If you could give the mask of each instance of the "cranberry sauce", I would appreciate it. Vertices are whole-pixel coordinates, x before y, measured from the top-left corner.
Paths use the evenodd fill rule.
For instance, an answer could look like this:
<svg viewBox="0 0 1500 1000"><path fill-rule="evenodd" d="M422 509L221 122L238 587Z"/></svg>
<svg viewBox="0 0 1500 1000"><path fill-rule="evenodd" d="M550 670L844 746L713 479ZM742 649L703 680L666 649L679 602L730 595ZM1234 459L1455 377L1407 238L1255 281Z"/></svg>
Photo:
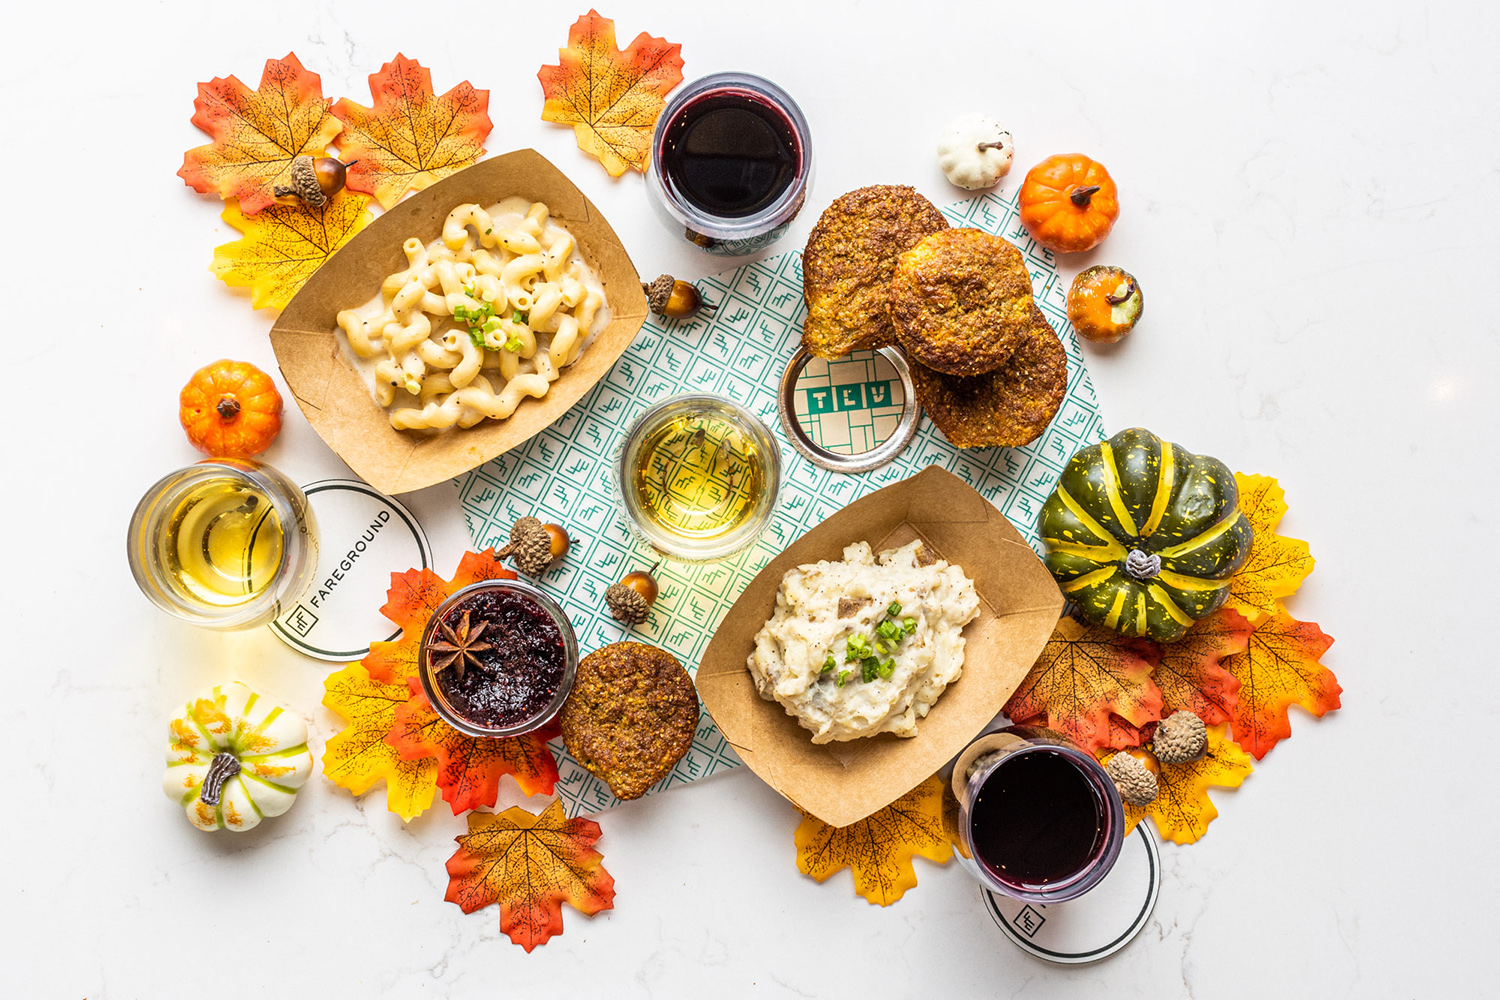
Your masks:
<svg viewBox="0 0 1500 1000"><path fill-rule="evenodd" d="M478 639L490 647L473 653L480 663L477 669L471 661L460 676L454 668L439 671L434 682L455 713L480 727L505 729L534 719L550 705L562 681L567 658L562 635L554 619L531 597L513 590L479 590L448 609L441 623L457 630L465 612L469 612L471 629L486 625Z"/></svg>
<svg viewBox="0 0 1500 1000"><path fill-rule="evenodd" d="M779 110L741 91L711 91L685 105L677 114L665 133L660 166L664 179L685 199L707 215L735 218L751 215L771 204L792 183L799 165L799 143L791 124Z"/></svg>
<svg viewBox="0 0 1500 1000"><path fill-rule="evenodd" d="M1106 844L1102 806L1093 787L1076 764L1057 752L1042 750L1017 754L1005 760L984 781L971 808L971 831L976 857L998 880L1021 887L1061 882L1083 871L1103 853Z"/></svg>

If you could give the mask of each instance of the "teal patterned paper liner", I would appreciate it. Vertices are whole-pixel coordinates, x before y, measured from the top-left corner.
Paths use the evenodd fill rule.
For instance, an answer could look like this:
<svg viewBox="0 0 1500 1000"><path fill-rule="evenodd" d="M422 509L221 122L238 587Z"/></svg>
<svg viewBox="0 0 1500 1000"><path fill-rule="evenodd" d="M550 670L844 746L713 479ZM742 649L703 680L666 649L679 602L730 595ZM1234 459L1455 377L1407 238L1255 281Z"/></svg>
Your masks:
<svg viewBox="0 0 1500 1000"><path fill-rule="evenodd" d="M562 604L576 627L581 652L623 640L644 641L669 650L691 674L719 621L757 572L793 540L852 500L936 463L960 476L998 507L1035 548L1040 548L1034 519L1067 460L1078 448L1105 438L1096 397L1065 310L1065 290L1051 253L1034 243L1019 222L1014 193L991 193L944 209L952 225L980 228L1008 239L1024 251L1038 304L1062 339L1069 362L1068 392L1057 415L1042 437L1025 448L956 449L926 418L908 448L890 464L867 474L847 475L816 468L789 445L777 417L777 391L782 371L799 344L804 310L799 250L785 253L698 281L699 290L719 308L684 321L651 318L605 378L563 417L525 444L473 471L461 479L461 504L475 548L503 545L514 520L528 514L567 525L573 544L565 560L542 577L539 584ZM684 391L727 395L760 416L781 448L783 476L775 517L760 541L733 557L709 565L664 561L657 573L662 590L646 625L628 630L609 617L602 597L606 588L632 570L648 568L659 558L620 521L611 466L624 429L646 406ZM703 714L690 751L647 795L741 765L710 717ZM561 775L557 790L570 816L598 812L617 804L606 785L571 758L558 740L552 743Z"/></svg>

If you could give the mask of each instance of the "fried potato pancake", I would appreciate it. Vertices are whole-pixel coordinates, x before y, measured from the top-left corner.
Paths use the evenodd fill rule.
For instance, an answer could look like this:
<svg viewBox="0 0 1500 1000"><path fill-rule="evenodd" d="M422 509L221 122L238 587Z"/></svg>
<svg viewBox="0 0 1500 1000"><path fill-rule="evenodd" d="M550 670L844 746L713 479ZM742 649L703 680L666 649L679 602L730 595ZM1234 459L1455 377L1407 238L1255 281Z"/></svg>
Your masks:
<svg viewBox="0 0 1500 1000"><path fill-rule="evenodd" d="M1028 334L1034 305L1030 276L1020 251L1007 241L977 229L960 228L929 235L901 255L893 274L889 295L889 310L897 339L913 359L935 371L958 376L977 376L997 369L1009 359Z"/></svg>
<svg viewBox="0 0 1500 1000"><path fill-rule="evenodd" d="M960 448L1027 445L1041 435L1056 413L1065 394L1068 379L1067 362L1062 344L1044 316L1033 304L1028 333L1009 360L997 370L973 377L959 377L932 371L920 365L911 366L918 399L934 423L952 443Z"/></svg>
<svg viewBox="0 0 1500 1000"><path fill-rule="evenodd" d="M802 260L804 292L808 313L803 332L803 344L813 355L833 359L857 350L878 348L895 342L885 301L897 257L925 236L949 228L946 219L932 203L909 186L878 185L861 188L839 197L823 212L809 237Z"/></svg>
<svg viewBox="0 0 1500 1000"><path fill-rule="evenodd" d="M690 747L699 717L699 701L692 680L676 658L664 650L643 643L619 642L600 648L580 660L571 692L558 718L567 750L586 768L606 782L617 799L635 799L669 772Z"/></svg>

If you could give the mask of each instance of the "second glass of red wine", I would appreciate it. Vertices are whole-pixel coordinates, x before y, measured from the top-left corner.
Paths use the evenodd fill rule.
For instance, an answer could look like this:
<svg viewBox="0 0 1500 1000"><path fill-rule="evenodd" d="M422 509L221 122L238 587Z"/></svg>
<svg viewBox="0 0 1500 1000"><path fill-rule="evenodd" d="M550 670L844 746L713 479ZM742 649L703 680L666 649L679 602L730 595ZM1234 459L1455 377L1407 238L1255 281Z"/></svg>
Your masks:
<svg viewBox="0 0 1500 1000"><path fill-rule="evenodd" d="M1054 732L1034 727L1014 726L989 736L997 744L967 765L967 780L954 780L959 793L960 864L991 891L1027 901L1050 904L1076 898L1095 886L1106 876L1120 854L1125 826L1123 808L1112 781L1093 757Z"/></svg>
<svg viewBox="0 0 1500 1000"><path fill-rule="evenodd" d="M655 124L646 184L661 215L691 242L713 254L743 256L767 247L785 231L803 204L811 173L812 157L809 127L797 103L771 81L746 73L716 73L681 87L668 103Z"/></svg>

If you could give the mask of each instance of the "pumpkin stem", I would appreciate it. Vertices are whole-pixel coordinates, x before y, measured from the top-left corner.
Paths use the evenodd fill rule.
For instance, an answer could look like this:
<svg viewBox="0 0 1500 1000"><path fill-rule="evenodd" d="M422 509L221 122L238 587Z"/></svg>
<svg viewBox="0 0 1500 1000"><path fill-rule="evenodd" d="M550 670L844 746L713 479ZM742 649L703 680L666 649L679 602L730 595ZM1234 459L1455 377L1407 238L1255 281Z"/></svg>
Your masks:
<svg viewBox="0 0 1500 1000"><path fill-rule="evenodd" d="M999 141L987 142L977 144L977 151L982 152L992 149L1003 149L1006 143L1003 139ZM1008 136L1010 133L1004 133Z"/></svg>
<svg viewBox="0 0 1500 1000"><path fill-rule="evenodd" d="M226 421L231 420L240 412L241 406L239 402L232 397L225 395L216 406L216 410L222 419Z"/></svg>
<svg viewBox="0 0 1500 1000"><path fill-rule="evenodd" d="M217 806L221 799L223 783L241 772L241 764L235 755L227 751L222 751L213 758L201 786L200 799L205 805Z"/></svg>
<svg viewBox="0 0 1500 1000"><path fill-rule="evenodd" d="M1100 190L1100 185L1094 185L1077 189L1070 194L1070 199L1074 205L1081 208L1085 208L1089 205L1092 195Z"/></svg>
<svg viewBox="0 0 1500 1000"><path fill-rule="evenodd" d="M1159 554L1148 554L1139 549L1132 549L1127 555L1124 565L1125 571L1131 576L1138 580L1146 580L1156 576L1161 571L1161 558Z"/></svg>
<svg viewBox="0 0 1500 1000"><path fill-rule="evenodd" d="M1135 293L1136 289L1136 285L1133 279L1128 279L1122 292L1111 292L1106 295L1106 301L1112 305L1119 305L1129 300Z"/></svg>

